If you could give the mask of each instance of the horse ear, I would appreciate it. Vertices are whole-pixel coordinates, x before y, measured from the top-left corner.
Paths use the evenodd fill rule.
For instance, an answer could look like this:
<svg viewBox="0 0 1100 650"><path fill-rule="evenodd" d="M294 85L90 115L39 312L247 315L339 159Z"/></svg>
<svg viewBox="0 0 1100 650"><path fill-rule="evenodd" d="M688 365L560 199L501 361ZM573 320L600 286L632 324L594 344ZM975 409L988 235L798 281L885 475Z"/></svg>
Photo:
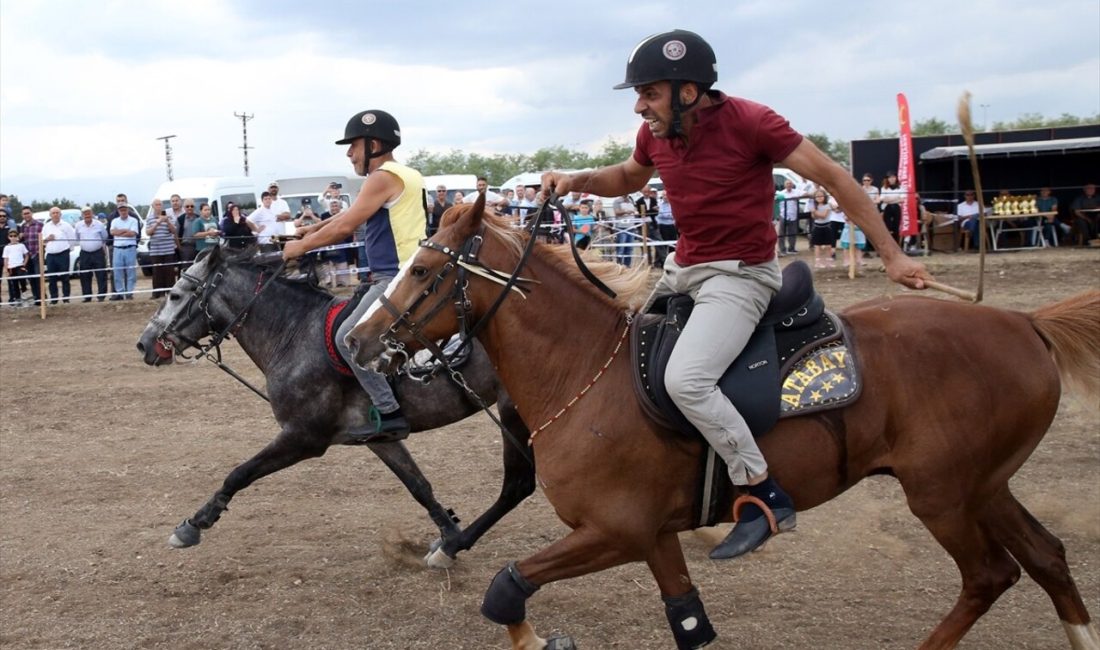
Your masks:
<svg viewBox="0 0 1100 650"><path fill-rule="evenodd" d="M478 197L469 210L465 211L456 221L455 226L460 236L460 239L465 239L477 232L481 225L485 213L486 197L484 192L479 192Z"/></svg>

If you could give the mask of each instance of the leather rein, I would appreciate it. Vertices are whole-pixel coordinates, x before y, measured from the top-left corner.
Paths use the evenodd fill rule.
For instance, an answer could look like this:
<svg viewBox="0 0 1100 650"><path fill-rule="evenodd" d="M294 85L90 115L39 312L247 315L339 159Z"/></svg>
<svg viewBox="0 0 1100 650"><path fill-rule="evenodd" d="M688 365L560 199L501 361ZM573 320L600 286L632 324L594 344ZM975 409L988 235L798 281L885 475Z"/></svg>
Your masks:
<svg viewBox="0 0 1100 650"><path fill-rule="evenodd" d="M408 370L409 355L404 344L396 338L402 330L407 331L424 349L428 350L437 364L433 370L422 378L413 378L426 384L440 369L446 370L453 381L465 390L475 404L485 411L520 453L533 465L533 460L524 445L514 438L508 430L468 384L451 362L481 333L512 291L525 298L531 290L525 284L538 284L537 280L520 276L536 244L539 227L553 207L557 207L565 223L573 256L584 276L611 298L617 295L588 269L577 251L574 226L568 211L558 202L556 194L552 194L539 208L529 226L529 239L513 271L505 274L485 265L477 257L484 240L485 225L465 240L459 251L426 239L419 242L420 247L444 254L450 259L442 266L429 286L423 290L403 312L383 294L378 301L395 319L387 331L379 337L391 356L405 357L398 365L405 374L411 377ZM424 326L449 304L454 307L458 326L459 344L449 355L423 334ZM471 274L501 285L501 290L486 312L471 326L470 316L473 306L468 294ZM413 319L413 313L435 294L439 297L418 322ZM451 291L444 295L438 290L453 273L457 275Z"/></svg>
<svg viewBox="0 0 1100 650"><path fill-rule="evenodd" d="M253 295L241 310L219 331L215 331L214 318L210 311L210 300L224 279L224 272L218 271L201 280L184 270L180 277L193 284L195 288L189 295L187 304L163 328L162 332L157 338L158 343L184 360L192 362L201 357L207 359L269 403L271 401L267 395L222 361L221 344L239 331L255 303L261 295L279 276L287 263L282 260L269 278L264 279L265 269L261 269ZM207 331L214 333L206 344L181 334L180 329L191 324L200 317L204 319ZM182 350L177 351L169 336L173 337L189 348L194 348L198 351L190 358Z"/></svg>

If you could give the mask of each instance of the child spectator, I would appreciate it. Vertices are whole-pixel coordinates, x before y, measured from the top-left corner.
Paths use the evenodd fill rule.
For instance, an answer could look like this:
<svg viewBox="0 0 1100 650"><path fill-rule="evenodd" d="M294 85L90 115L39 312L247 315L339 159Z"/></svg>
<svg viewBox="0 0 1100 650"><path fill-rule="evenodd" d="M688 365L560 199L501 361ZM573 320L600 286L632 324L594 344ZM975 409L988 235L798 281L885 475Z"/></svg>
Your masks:
<svg viewBox="0 0 1100 650"><path fill-rule="evenodd" d="M8 232L8 242L3 251L3 267L8 278L9 301L14 304L21 299L20 280L12 278L26 274L26 266L29 260L29 252L25 245L19 241L19 232L12 230Z"/></svg>

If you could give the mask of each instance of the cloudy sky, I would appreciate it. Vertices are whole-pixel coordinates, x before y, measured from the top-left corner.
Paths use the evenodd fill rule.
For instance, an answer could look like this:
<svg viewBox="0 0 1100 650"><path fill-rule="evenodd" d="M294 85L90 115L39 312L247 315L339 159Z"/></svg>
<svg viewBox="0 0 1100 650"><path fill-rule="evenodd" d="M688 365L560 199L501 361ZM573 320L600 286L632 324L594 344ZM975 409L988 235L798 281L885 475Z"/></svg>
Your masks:
<svg viewBox="0 0 1100 650"><path fill-rule="evenodd" d="M241 125L234 112L255 114L248 126L252 175L262 182L277 177L349 172L343 148L333 145L349 116L368 107L392 112L402 124L404 150L528 153L554 145L596 151L609 137L629 141L640 123L631 111L633 93L610 88L622 79L626 57L638 39L674 26L699 31L715 48L719 63L719 89L771 105L802 132L823 132L833 138L859 138L872 128L896 129L895 93L906 92L915 120L936 117L951 121L961 91L972 91L975 122L1014 119L1024 113L1092 115L1100 112L1100 4L1095 0L866 2L860 1L758 0L496 2L214 0L65 2L0 0L0 191L28 200L65 196L81 202L112 198L117 191L148 197L165 177L164 149L157 137L172 134L175 177L241 174Z"/></svg>

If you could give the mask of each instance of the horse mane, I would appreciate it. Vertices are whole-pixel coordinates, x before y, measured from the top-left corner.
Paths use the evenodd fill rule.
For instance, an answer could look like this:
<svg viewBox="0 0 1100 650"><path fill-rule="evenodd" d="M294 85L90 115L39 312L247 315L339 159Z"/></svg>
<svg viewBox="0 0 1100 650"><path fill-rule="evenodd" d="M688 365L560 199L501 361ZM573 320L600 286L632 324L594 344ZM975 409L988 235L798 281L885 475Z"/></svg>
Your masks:
<svg viewBox="0 0 1100 650"><path fill-rule="evenodd" d="M272 271L273 267L261 264L257 264L254 260L256 255L259 251L258 246L253 244L243 249L236 250L223 247L219 252L221 257L227 265L246 269L250 271L259 272ZM297 281L292 281L281 275L275 282L279 285L303 293L323 297L327 300L331 300L335 294L311 282ZM197 257L196 262L201 258Z"/></svg>
<svg viewBox="0 0 1100 650"><path fill-rule="evenodd" d="M563 245L536 243L532 255L539 255L572 282L600 297L611 301L617 309L638 310L648 296L651 284L649 269L643 264L631 267L625 267L613 261L605 260L595 251L581 251L585 266L618 296L611 300L589 281L578 268L568 244ZM502 218L486 213L482 220L488 231L493 232L518 258L529 241L530 235L526 229L515 227Z"/></svg>

